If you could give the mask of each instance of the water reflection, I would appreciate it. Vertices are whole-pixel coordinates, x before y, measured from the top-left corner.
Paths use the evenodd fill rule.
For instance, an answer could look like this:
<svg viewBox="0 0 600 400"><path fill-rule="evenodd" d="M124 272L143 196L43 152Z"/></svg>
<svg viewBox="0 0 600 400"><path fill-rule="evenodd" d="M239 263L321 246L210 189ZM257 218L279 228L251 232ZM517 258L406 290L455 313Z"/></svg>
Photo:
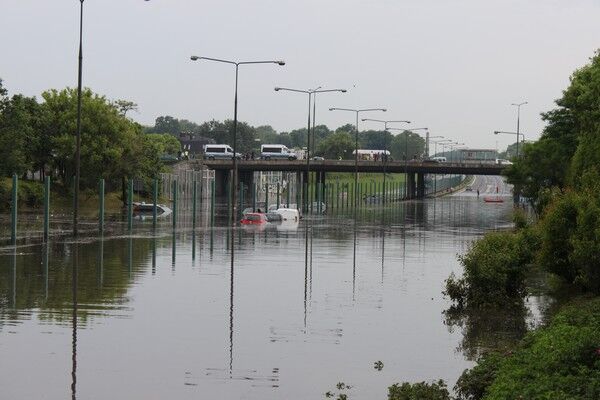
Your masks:
<svg viewBox="0 0 600 400"><path fill-rule="evenodd" d="M267 399L292 398L319 398L332 384L331 376L343 377L361 387L363 398L385 397L385 384L397 379L426 380L440 377L453 381L482 347L494 345L493 333L504 328L520 334L527 328L517 314L514 321L500 326L482 316L456 317L442 313L449 305L440 295L444 278L460 269L455 256L484 231L508 224L510 207L489 209L473 201L446 199L429 202L406 202L381 210L365 208L358 212L306 219L298 226L273 225L262 229L202 227L174 232L170 228L129 237L107 237L75 244L56 240L42 246L21 247L17 251L0 249L0 357L21 363L21 369L0 364L0 384L9 391L21 393L12 371L27 370L27 379L34 379L55 398L66 397L67 383L59 387L69 369L73 374L71 395L106 397L117 391L127 398L159 396L232 398ZM387 367L375 377L369 374L372 359L382 359ZM78 343L86 344L85 368L76 368ZM44 354L72 354L72 360L49 358L55 374L46 367ZM123 367L140 385L131 385L121 379ZM314 365L329 373L314 374ZM27 337L27 353L19 342ZM84 376L86 371L99 371L96 376ZM195 260L202 260L202 268L194 268ZM460 328L447 331L443 323ZM42 397L41 389L32 389L37 397ZM68 331L71 341L60 340ZM161 393L167 383L170 393Z"/></svg>
<svg viewBox="0 0 600 400"><path fill-rule="evenodd" d="M78 308L78 258L79 246L78 242L73 244L72 267L72 357L71 380L71 396L72 400L76 400L77 386L77 332L78 314L77 316Z"/></svg>

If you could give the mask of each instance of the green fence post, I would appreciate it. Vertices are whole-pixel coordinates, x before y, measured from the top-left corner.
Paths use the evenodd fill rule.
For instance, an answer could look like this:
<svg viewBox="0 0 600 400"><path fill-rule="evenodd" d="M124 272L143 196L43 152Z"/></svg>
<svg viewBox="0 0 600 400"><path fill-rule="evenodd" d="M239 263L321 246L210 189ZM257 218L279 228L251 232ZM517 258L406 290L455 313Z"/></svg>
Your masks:
<svg viewBox="0 0 600 400"><path fill-rule="evenodd" d="M99 233L103 234L104 230L104 220L105 208L104 204L105 200L105 183L104 179L100 179L99 182Z"/></svg>
<svg viewBox="0 0 600 400"><path fill-rule="evenodd" d="M269 185L267 182L265 185L265 209L263 211L266 213L268 210L268 206L269 192L268 194Z"/></svg>
<svg viewBox="0 0 600 400"><path fill-rule="evenodd" d="M153 181L153 229L156 229L157 217L157 211L158 191L158 179L155 178Z"/></svg>
<svg viewBox="0 0 600 400"><path fill-rule="evenodd" d="M195 230L196 224L196 212L197 192L197 184L196 180L193 180L192 193L193 198L192 203L192 226L193 230Z"/></svg>
<svg viewBox="0 0 600 400"><path fill-rule="evenodd" d="M44 241L47 241L49 236L49 222L50 200L50 177L46 175L45 179L44 192Z"/></svg>
<svg viewBox="0 0 600 400"><path fill-rule="evenodd" d="M286 208L290 208L290 185L289 176L288 174L288 179L286 185Z"/></svg>
<svg viewBox="0 0 600 400"><path fill-rule="evenodd" d="M215 218L215 180L214 178L211 182L211 207L210 211L211 215L211 226L214 226Z"/></svg>
<svg viewBox="0 0 600 400"><path fill-rule="evenodd" d="M177 225L177 203L178 199L177 196L178 188L177 179L173 180L173 189L172 187L173 195L173 213L172 211L173 217L173 229L175 229Z"/></svg>
<svg viewBox="0 0 600 400"><path fill-rule="evenodd" d="M256 212L256 184L257 183L253 182L252 189L252 206L253 212Z"/></svg>
<svg viewBox="0 0 600 400"><path fill-rule="evenodd" d="M240 182L239 189L239 211L236 216L236 220L235 222L236 224L238 220L241 219L241 213L243 212L244 196L244 186L243 182Z"/></svg>
<svg viewBox="0 0 600 400"><path fill-rule="evenodd" d="M18 198L18 178L16 174L13 174L12 181L12 198L11 221L11 242L14 247L16 245L17 235L17 220Z"/></svg>
<svg viewBox="0 0 600 400"><path fill-rule="evenodd" d="M277 209L281 208L280 207L280 184L281 183L277 182L277 188L276 201Z"/></svg>
<svg viewBox="0 0 600 400"><path fill-rule="evenodd" d="M127 211L128 215L128 230L130 231L132 230L133 218L133 179L130 179L128 183L128 207Z"/></svg>

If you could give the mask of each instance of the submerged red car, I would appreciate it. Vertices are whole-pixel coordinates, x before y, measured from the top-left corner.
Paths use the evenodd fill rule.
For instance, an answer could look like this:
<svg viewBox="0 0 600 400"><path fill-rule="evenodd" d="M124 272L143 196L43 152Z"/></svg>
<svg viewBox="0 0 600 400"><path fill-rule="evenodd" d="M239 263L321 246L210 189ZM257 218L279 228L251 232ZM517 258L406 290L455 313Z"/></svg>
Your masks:
<svg viewBox="0 0 600 400"><path fill-rule="evenodd" d="M240 222L241 224L246 225L254 225L265 224L267 223L267 219L265 214L261 213L247 213L244 217Z"/></svg>

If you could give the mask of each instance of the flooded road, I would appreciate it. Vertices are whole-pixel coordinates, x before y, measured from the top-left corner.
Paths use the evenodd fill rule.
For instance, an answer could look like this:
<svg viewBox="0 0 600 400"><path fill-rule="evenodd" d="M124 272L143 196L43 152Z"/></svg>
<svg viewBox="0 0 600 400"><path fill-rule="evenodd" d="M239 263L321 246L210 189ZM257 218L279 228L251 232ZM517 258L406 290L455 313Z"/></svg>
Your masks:
<svg viewBox="0 0 600 400"><path fill-rule="evenodd" d="M446 379L452 386L482 342L470 337L461 326L449 326L444 312L450 304L441 294L445 280L451 272L461 273L456 255L465 252L470 242L488 230L510 227L511 202L487 205L471 193L433 200L396 204L384 212L376 208L360 210L356 222L351 215L314 216L296 225L230 229L200 224L195 233L183 226L173 233L165 220L155 234L142 225L130 235L100 238L93 236L79 243L57 238L48 245L33 244L0 251L0 384L3 398L160 399L170 398L271 399L320 399L340 381L351 385L351 399L386 398L387 387L395 382ZM373 366L378 360L384 363L381 372Z"/></svg>

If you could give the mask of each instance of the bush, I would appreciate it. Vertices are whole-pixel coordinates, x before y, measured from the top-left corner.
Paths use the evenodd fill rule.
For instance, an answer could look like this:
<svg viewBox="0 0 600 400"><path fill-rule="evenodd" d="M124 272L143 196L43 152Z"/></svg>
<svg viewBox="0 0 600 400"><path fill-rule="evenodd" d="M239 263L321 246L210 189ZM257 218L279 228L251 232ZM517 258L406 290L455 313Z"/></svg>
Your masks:
<svg viewBox="0 0 600 400"><path fill-rule="evenodd" d="M500 354L496 353L488 353L479 359L477 365L471 369L465 370L459 378L454 388L457 395L456 400L482 400L489 386L493 383L500 365L500 361L504 358Z"/></svg>
<svg viewBox="0 0 600 400"><path fill-rule="evenodd" d="M438 380L440 381L430 383L422 382L412 384L405 382L401 384L394 384L388 388L388 400L450 400L451 398L443 380Z"/></svg>
<svg viewBox="0 0 600 400"><path fill-rule="evenodd" d="M541 246L538 256L539 264L548 271L555 274L571 284L575 284L587 291L600 292L600 179L596 173L589 173L580 178L583 183L579 190L570 190L555 198L554 202L548 207L540 222Z"/></svg>
<svg viewBox="0 0 600 400"><path fill-rule="evenodd" d="M493 382L486 390L485 400L528 399L555 399L596 400L600 398L600 299L578 301L559 312L548 327L540 329L528 335L513 355L501 361Z"/></svg>
<svg viewBox="0 0 600 400"><path fill-rule="evenodd" d="M31 207L38 207L43 205L44 193L43 184L32 181L25 181L19 180L18 187L18 206L20 207L25 205ZM0 210L5 211L11 209L12 199L12 179L0 179Z"/></svg>
<svg viewBox="0 0 600 400"><path fill-rule="evenodd" d="M458 308L493 306L504 306L508 303L520 304L523 296L526 294L525 279L530 268L538 241L536 232L532 229L524 229L516 233L510 232L500 232L490 233L474 243L465 255L459 256L460 261L464 268L463 278L456 278L453 274L447 279L444 294L450 297Z"/></svg>

